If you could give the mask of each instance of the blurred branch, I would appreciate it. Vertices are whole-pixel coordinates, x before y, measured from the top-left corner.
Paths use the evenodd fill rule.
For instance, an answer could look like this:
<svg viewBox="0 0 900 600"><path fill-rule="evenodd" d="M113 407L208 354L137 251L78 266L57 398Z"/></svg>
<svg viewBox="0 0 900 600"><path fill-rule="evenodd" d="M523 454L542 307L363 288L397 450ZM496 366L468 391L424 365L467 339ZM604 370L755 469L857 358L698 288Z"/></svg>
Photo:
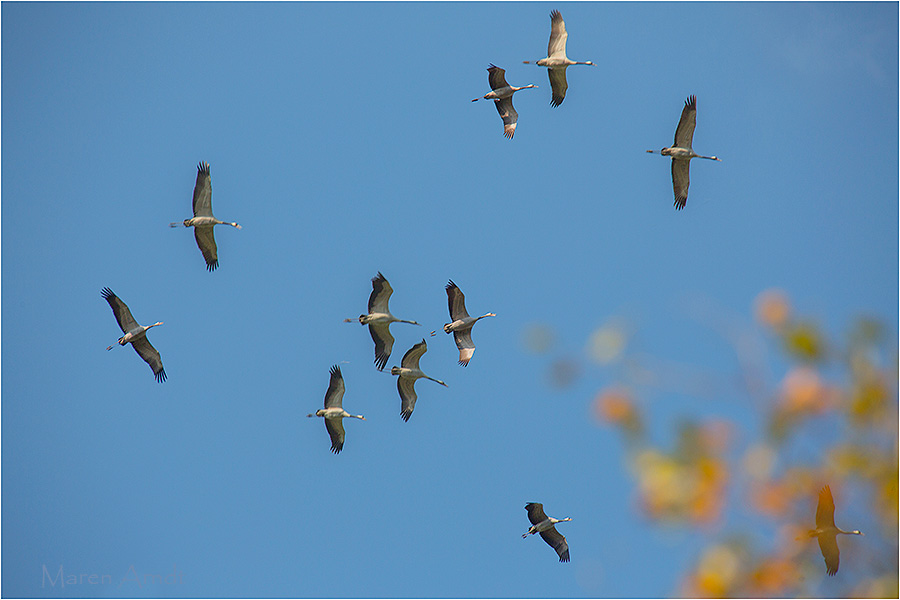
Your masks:
<svg viewBox="0 0 900 600"><path fill-rule="evenodd" d="M622 433L641 509L653 521L705 528L736 515L749 515L763 526L722 540L712 539L678 585L682 595L710 597L816 595L814 586L826 576L818 545L805 534L814 525L817 492L824 483L831 484L839 509L838 523L863 522L868 536L844 541L840 573L846 594L897 597L898 455L898 363L896 345L889 346L887 328L873 316L859 317L843 341L828 338L818 323L796 316L785 292L768 289L755 298L752 318L730 313L706 298L689 297L684 310L693 321L717 333L734 351L739 374L723 375L712 369L662 359L631 349L634 331L624 319L612 318L589 335L585 360L573 356L552 362L553 381L567 387L596 367L613 374L616 382L596 392L592 404L593 419ZM662 450L649 439L641 389L647 388L716 400L735 392L751 401L762 417L763 431L754 432L751 423L732 423L723 419L685 417L678 429L674 449ZM772 375L769 364L785 364L780 382ZM768 534L762 548L752 545L762 531ZM844 500L850 497L866 500L866 504ZM800 446L808 451L798 455L792 450ZM554 339L545 330L543 339Z"/></svg>

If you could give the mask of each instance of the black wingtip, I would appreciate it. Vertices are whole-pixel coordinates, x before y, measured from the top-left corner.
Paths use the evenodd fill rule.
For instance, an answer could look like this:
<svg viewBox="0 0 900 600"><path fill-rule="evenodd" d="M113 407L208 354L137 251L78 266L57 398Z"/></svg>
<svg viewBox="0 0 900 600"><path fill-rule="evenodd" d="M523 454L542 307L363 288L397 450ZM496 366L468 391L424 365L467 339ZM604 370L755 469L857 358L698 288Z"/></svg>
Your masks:
<svg viewBox="0 0 900 600"><path fill-rule="evenodd" d="M390 356L389 354L387 355L376 355L374 362L378 371L383 371Z"/></svg>
<svg viewBox="0 0 900 600"><path fill-rule="evenodd" d="M404 422L408 422L411 416L412 412L411 410L409 411L402 411L400 415Z"/></svg>
<svg viewBox="0 0 900 600"><path fill-rule="evenodd" d="M154 374L156 381L162 383L160 382L164 382L167 380L167 376L163 368L159 372L155 373Z"/></svg>
<svg viewBox="0 0 900 600"><path fill-rule="evenodd" d="M198 164L198 171L206 175L209 175L210 171L210 167L209 163L202 161Z"/></svg>
<svg viewBox="0 0 900 600"><path fill-rule="evenodd" d="M331 451L336 455L340 453L342 449L343 445L339 445L335 444L331 446Z"/></svg>
<svg viewBox="0 0 900 600"><path fill-rule="evenodd" d="M685 208L687 198L685 197L676 197L674 202L674 206L676 210L681 210Z"/></svg>
<svg viewBox="0 0 900 600"><path fill-rule="evenodd" d="M336 376L342 378L341 368L337 365L333 365L330 369L329 373L330 373L331 376Z"/></svg>
<svg viewBox="0 0 900 600"><path fill-rule="evenodd" d="M211 262L209 262L206 264L208 272L213 272L218 266L218 260Z"/></svg>
<svg viewBox="0 0 900 600"><path fill-rule="evenodd" d="M105 287L101 290L101 294L104 299L108 301L110 298L115 296L115 295L110 288L106 287Z"/></svg>
<svg viewBox="0 0 900 600"><path fill-rule="evenodd" d="M685 101L685 106L691 109L696 109L696 96L694 95L689 95Z"/></svg>

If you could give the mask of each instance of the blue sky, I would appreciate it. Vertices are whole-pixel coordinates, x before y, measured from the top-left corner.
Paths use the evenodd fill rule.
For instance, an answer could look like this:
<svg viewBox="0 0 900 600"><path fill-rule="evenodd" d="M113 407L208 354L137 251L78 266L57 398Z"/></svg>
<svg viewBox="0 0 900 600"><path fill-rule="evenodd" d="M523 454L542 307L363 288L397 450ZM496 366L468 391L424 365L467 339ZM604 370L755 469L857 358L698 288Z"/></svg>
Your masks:
<svg viewBox="0 0 900 600"><path fill-rule="evenodd" d="M898 21L896 4L280 3L2 3L2 446L3 596L514 596L657 596L671 594L702 543L687 530L659 530L637 511L620 440L589 418L590 399L613 376L598 370L562 391L547 383L547 357L527 353L521 339L529 324L545 323L556 331L558 348L581 349L594 328L623 313L638 322L643 352L728 371L736 362L713 341L685 326L684 298L701 297L732 313L748 314L757 292L778 286L831 333L842 333L859 312L879 315L896 331L898 296ZM418 382L419 401L410 423L401 422L395 378L375 370L369 333L341 319L362 314L377 271L391 280L393 313L424 326L395 325L392 364L425 335L429 344L421 368L450 387ZM190 231L167 226L188 217L197 162L211 163L214 214L244 229L217 228L220 269L208 274ZM687 95L699 98L694 149L724 162L694 161L687 208L673 210L669 160L644 153L670 144ZM99 290L112 287L142 324L165 321L149 333L170 378L160 385L131 348L103 350L121 334ZM568 56L599 65L569 68L566 103L552 110L546 70L521 62L545 57L551 9L561 10L569 33ZM476 352L468 369L456 365L457 349L439 329L448 319L444 285L450 277L463 289L470 314L498 313L475 328ZM322 421L304 418L321 405L334 363L340 363L346 383L345 408L368 419L348 422L345 451L333 457ZM519 121L514 141L505 140L495 107L470 100L487 92L487 64L502 66L511 85L538 84L515 95ZM573 562L562 566L539 538L522 541L528 501L543 502L549 515L564 517ZM661 397L658 415L711 414L753 422L741 400L693 402ZM42 588L42 568L110 577L113 584ZM135 575L182 573L178 585L116 584Z"/></svg>

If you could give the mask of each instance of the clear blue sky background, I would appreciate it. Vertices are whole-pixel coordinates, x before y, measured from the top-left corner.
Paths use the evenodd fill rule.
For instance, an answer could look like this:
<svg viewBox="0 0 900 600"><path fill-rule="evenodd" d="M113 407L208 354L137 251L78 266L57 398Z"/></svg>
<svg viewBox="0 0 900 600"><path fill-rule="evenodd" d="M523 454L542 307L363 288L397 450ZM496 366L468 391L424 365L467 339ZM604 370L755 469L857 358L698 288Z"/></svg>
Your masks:
<svg viewBox="0 0 900 600"><path fill-rule="evenodd" d="M638 318L644 352L730 371L737 365L723 341L686 333L683 298L696 294L731 312L747 314L758 291L776 285L836 335L861 311L884 317L896 332L898 296L898 21L896 4L541 3L418 4L2 3L2 559L4 596L654 596L671 594L702 543L687 530L661 531L640 516L618 437L589 418L590 399L610 378L599 372L562 391L547 383L547 357L527 353L522 332L536 321L555 328L561 348L580 349L593 329L623 310ZM418 382L419 402L410 423L401 422L395 379L374 369L372 342L364 328L340 321L364 313L372 276L380 269L394 286L391 310L424 326L395 325L394 365L406 349L448 320L444 283L451 278L463 288L471 314L498 313L475 328L477 351L468 369L457 366L454 341L439 331L420 364L450 388ZM245 228L217 228L220 268L208 274L190 231L167 226L187 217L199 160L211 162L214 213ZM687 95L699 97L694 149L725 162L694 161L687 209L674 211L668 159L644 153L670 144ZM121 335L99 289L111 286L141 323L166 322L149 333L170 378L160 385L131 348L103 349ZM568 98L552 110L546 70L521 62L545 57L551 8L567 19L569 57L600 65L570 68ZM345 451L334 457L322 422L304 416L320 407L334 363L343 363L346 408L369 419L348 422ZM512 85L539 84L514 96L520 116L515 140L507 141L494 106L469 101L489 91L485 68L492 62L504 68ZM573 561L563 566L539 538L524 540L527 501L539 501L565 524ZM676 397L658 403L663 418L686 411L752 421L753 412L738 400L686 406ZM111 574L114 585L41 588L42 565L68 573ZM173 573L183 574L178 586L115 585L133 567L137 575Z"/></svg>

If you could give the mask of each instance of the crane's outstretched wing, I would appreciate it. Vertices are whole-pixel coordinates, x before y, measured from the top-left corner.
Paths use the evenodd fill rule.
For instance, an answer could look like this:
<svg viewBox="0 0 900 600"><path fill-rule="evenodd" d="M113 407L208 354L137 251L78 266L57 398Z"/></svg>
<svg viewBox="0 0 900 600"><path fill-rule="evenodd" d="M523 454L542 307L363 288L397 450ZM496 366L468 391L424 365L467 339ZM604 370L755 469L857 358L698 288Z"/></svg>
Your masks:
<svg viewBox="0 0 900 600"><path fill-rule="evenodd" d="M524 507L527 511L528 518L531 524L535 525L544 521L548 518L547 517L543 510L543 507L541 503L529 503Z"/></svg>
<svg viewBox="0 0 900 600"><path fill-rule="evenodd" d="M508 87L508 84L505 79L505 70L492 64L491 63L488 69L488 78L489 84L492 90L495 90L501 88Z"/></svg>
<svg viewBox="0 0 900 600"><path fill-rule="evenodd" d="M550 104L554 107L560 106L564 101L567 89L567 85L566 74L567 66L548 68L548 75L552 91Z"/></svg>
<svg viewBox="0 0 900 600"><path fill-rule="evenodd" d="M164 370L159 352L153 347L145 335L138 338L132 342L133 348L139 355L151 368L157 382L164 382L167 378L166 374Z"/></svg>
<svg viewBox="0 0 900 600"><path fill-rule="evenodd" d="M696 97L692 95L687 98L683 110L675 135L674 146L681 148L692 148L692 139L696 123Z"/></svg>
<svg viewBox="0 0 900 600"><path fill-rule="evenodd" d="M817 528L835 527L834 514L835 509L834 502L830 486L826 485L819 493L815 522Z"/></svg>
<svg viewBox="0 0 900 600"><path fill-rule="evenodd" d="M344 382L341 371L339 366L335 365L330 368L330 380L328 389L325 396L324 403L324 408L342 408L342 400L345 390Z"/></svg>
<svg viewBox="0 0 900 600"><path fill-rule="evenodd" d="M690 181L689 175L690 159L676 159L672 158L672 178L675 198L674 205L677 211L684 208L687 200Z"/></svg>
<svg viewBox="0 0 900 600"><path fill-rule="evenodd" d="M388 324L369 324L369 328L370 334L375 344L375 365L379 371L383 370L391 354L394 338L390 332Z"/></svg>
<svg viewBox="0 0 900 600"><path fill-rule="evenodd" d="M214 225L205 225L203 226L194 226L194 232L195 240L205 260L208 271L212 272L218 267L217 250L217 246L214 237Z"/></svg>
<svg viewBox="0 0 900 600"><path fill-rule="evenodd" d="M211 205L211 187L210 168L209 164L201 161L198 167L198 172L193 195L192 207L194 216L213 216Z"/></svg>
<svg viewBox="0 0 900 600"><path fill-rule="evenodd" d="M397 383L399 394L401 398L401 418L407 423L416 405L417 396L414 388L414 384L416 380L400 376Z"/></svg>
<svg viewBox="0 0 900 600"><path fill-rule="evenodd" d="M819 546L825 561L827 574L831 576L835 575L838 570L839 564L839 549L837 544L835 535L819 535L818 540Z"/></svg>
<svg viewBox="0 0 900 600"><path fill-rule="evenodd" d="M559 58L566 58L566 48L567 34L564 21L559 10L554 10L550 13L551 21L551 33L548 45L548 57Z"/></svg>
<svg viewBox="0 0 900 600"><path fill-rule="evenodd" d="M570 558L569 551L566 538L557 531L555 527L551 527L550 529L540 532L540 535L544 540L548 544L557 552L560 562L569 562Z"/></svg>
<svg viewBox="0 0 900 600"><path fill-rule="evenodd" d="M334 418L336 419L324 418L326 429L332 442L331 451L336 454L340 453L343 447L345 438L345 431L343 425L343 418Z"/></svg>
<svg viewBox="0 0 900 600"><path fill-rule="evenodd" d="M427 345L424 339L422 341L416 344L405 353L401 361L401 366L405 368L418 369L419 367L419 359L427 350Z"/></svg>
<svg viewBox="0 0 900 600"><path fill-rule="evenodd" d="M495 105L499 113L504 124L504 136L509 139L513 138L517 122L518 115L513 106L512 97L508 97L499 100L495 100Z"/></svg>
<svg viewBox="0 0 900 600"><path fill-rule="evenodd" d="M459 351L459 364L463 366L467 366L475 351L475 346L471 336L472 327L467 329L453 332L455 342Z"/></svg>
<svg viewBox="0 0 900 600"><path fill-rule="evenodd" d="M375 313L389 313L388 306L389 299L393 290L389 283L382 273L378 272L376 277L371 278L373 289L368 302L368 309L370 314Z"/></svg>
<svg viewBox="0 0 900 600"><path fill-rule="evenodd" d="M110 288L106 287L101 290L101 295L108 302L123 333L127 333L139 326L125 303L114 294Z"/></svg>
<svg viewBox="0 0 900 600"><path fill-rule="evenodd" d="M445 287L448 297L448 304L450 316L452 321L461 320L469 316L465 307L465 299L464 295L455 283L451 279Z"/></svg>

